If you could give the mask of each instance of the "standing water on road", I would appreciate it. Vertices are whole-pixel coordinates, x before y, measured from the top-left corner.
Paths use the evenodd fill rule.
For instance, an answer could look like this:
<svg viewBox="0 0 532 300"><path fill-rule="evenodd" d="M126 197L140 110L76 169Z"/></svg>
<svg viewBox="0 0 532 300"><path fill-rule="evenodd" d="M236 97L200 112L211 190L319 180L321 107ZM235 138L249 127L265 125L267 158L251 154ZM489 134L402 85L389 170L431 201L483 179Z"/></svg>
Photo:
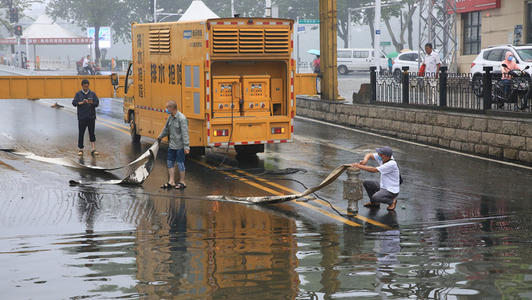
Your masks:
<svg viewBox="0 0 532 300"><path fill-rule="evenodd" d="M3 299L125 298L232 299L298 299L367 298L472 299L532 299L532 212L530 171L401 143L298 120L295 144L271 146L249 166L237 163L231 155L208 152L207 157L187 161L188 187L185 191L163 191L158 188L165 180L165 154L160 150L153 172L142 187L112 186L67 186L70 179L96 181L119 177L123 174L101 174L26 160L8 153L0 152L0 285ZM359 161L365 153L382 144L391 144L405 179L396 212L361 208L360 215L346 222L327 206L319 206L318 201L252 206L207 200L207 195L220 194L240 196L267 195L264 181L250 181L249 177L237 178L240 173L228 167L279 169L290 167L305 168L308 172L281 176L280 179L294 179L311 186L319 182L338 164ZM0 114L0 148L17 145L42 156L75 158L75 115L63 110L55 110L36 102L6 100ZM129 162L150 147L151 140L135 146L130 143L128 133L116 129L120 121L111 113L103 115L96 127L100 157L86 159L99 166L114 166ZM344 207L341 178L318 194L340 208ZM300 191L304 188L293 181L271 179L269 191L277 192L279 186ZM103 99L110 111L119 112L120 104ZM114 121L113 126L105 126L105 117ZM332 218L321 211L338 217Z"/></svg>

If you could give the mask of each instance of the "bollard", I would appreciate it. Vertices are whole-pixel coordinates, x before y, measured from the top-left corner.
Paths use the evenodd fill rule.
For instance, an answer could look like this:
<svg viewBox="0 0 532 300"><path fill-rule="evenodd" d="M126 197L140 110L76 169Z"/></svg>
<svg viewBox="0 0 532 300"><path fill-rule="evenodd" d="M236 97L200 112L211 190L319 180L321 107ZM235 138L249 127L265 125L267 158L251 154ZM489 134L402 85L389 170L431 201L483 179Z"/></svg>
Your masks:
<svg viewBox="0 0 532 300"><path fill-rule="evenodd" d="M402 74L402 98L403 96L402 103L405 104L409 104L409 91L410 85L409 72L409 67L407 66L403 66L402 69L403 73Z"/></svg>
<svg viewBox="0 0 532 300"><path fill-rule="evenodd" d="M375 103L376 101L377 82L377 74L376 72L377 68L375 67L370 67L370 78L371 90L371 94L370 103Z"/></svg>
<svg viewBox="0 0 532 300"><path fill-rule="evenodd" d="M363 197L363 189L362 182L359 176L361 171L357 168L353 168L351 167L346 170L347 178L344 182L344 186L343 193L344 199L348 201L348 207L347 209L349 213L358 213L358 203Z"/></svg>

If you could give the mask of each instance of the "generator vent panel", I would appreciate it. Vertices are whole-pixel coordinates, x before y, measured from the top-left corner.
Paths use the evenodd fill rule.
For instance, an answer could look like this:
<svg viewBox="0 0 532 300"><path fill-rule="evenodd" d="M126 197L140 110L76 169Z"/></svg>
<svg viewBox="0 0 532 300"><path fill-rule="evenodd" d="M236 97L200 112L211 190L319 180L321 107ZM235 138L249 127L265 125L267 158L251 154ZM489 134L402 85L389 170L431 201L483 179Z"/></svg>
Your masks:
<svg viewBox="0 0 532 300"><path fill-rule="evenodd" d="M170 28L151 28L149 34L149 45L150 53L170 53L170 49L171 44L170 37Z"/></svg>
<svg viewBox="0 0 532 300"><path fill-rule="evenodd" d="M213 46L212 50L214 54L268 54L272 55L289 54L291 49L290 38L290 31L288 26L282 26L271 28L264 26L258 26L254 25L242 27L238 27L231 25L214 25L212 31Z"/></svg>

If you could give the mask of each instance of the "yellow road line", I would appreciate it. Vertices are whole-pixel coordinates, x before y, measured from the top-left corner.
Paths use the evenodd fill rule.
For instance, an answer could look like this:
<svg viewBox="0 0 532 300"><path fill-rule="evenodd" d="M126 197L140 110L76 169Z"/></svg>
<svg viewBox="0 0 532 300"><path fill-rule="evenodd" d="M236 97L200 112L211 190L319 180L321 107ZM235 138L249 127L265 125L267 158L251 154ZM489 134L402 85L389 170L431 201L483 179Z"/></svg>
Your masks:
<svg viewBox="0 0 532 300"><path fill-rule="evenodd" d="M107 121L106 119L97 119L96 121L97 123L113 129L123 132L129 135L131 133L127 130L123 130L127 128L124 127L124 129L111 125L112 124L118 124L117 125L119 124L111 121ZM68 109L63 110L69 113L76 114L76 112L72 110ZM48 103L40 102L36 102L42 105L45 105L50 103ZM107 124L110 123L112 123L111 124ZM103 121L104 120L106 121Z"/></svg>
<svg viewBox="0 0 532 300"><path fill-rule="evenodd" d="M117 123L108 119L102 118L99 119L99 120L109 123L122 128L125 129L129 130L129 126L123 124Z"/></svg>
<svg viewBox="0 0 532 300"><path fill-rule="evenodd" d="M229 176L251 185L260 189L268 192L274 195L280 196L284 195L284 194L264 186L251 181L247 178L243 178L225 171L217 170L216 168L205 163L197 160L192 160L195 162L210 169L215 170L221 173ZM342 217L329 212L320 208L304 202L291 202L298 205L311 209L345 224L355 227L360 227L361 225L348 219Z"/></svg>
<svg viewBox="0 0 532 300"><path fill-rule="evenodd" d="M192 160L198 164L213 170L218 171L218 172L231 177L235 179L237 179L245 183L275 195L283 195L278 192L274 190L267 187L265 187L248 179L240 177L234 174L224 171L218 170L214 167L209 165L206 163L194 159L190 159Z"/></svg>
<svg viewBox="0 0 532 300"><path fill-rule="evenodd" d="M291 189L282 185L278 184L262 178L257 177L254 175L242 170L235 170L238 172L246 176L254 178L255 180L263 182L267 184L278 188L293 194L299 193L299 192ZM354 217L361 220L376 226L386 229L392 229L387 225L379 222L357 214L352 217ZM326 202L319 199L313 200L325 206L329 206L329 203ZM345 214L348 214L348 212L331 204L330 205L332 206L337 210Z"/></svg>
<svg viewBox="0 0 532 300"><path fill-rule="evenodd" d="M210 169L217 171L225 175L229 176L242 182L255 187L259 189L263 190L274 195L282 196L283 194L279 192L254 182L250 181L249 179L243 178L231 173L224 171L216 170L216 168L205 163L197 160L192 160L195 162ZM301 202L292 202L298 205L311 209L345 224L355 227L363 226L348 219L333 214L320 208L307 203ZM129 135L130 132L113 126L109 124L97 120L98 123L105 126L122 132ZM274 184L279 187L286 190L287 188L280 185ZM259 180L267 182L267 181L263 179L257 178Z"/></svg>

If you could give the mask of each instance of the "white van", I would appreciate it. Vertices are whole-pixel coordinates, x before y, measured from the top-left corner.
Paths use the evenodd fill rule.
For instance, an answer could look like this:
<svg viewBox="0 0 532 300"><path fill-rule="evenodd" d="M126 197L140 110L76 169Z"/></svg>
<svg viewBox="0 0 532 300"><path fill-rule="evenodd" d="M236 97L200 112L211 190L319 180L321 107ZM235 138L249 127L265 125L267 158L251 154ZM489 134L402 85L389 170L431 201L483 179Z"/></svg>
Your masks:
<svg viewBox="0 0 532 300"><path fill-rule="evenodd" d="M362 70L367 72L371 66L376 66L374 51L374 49L370 48L342 48L337 50L337 58L338 74L344 75L356 70L358 71ZM380 64L381 70L387 70L387 66L388 64L384 54L380 52L381 57Z"/></svg>

